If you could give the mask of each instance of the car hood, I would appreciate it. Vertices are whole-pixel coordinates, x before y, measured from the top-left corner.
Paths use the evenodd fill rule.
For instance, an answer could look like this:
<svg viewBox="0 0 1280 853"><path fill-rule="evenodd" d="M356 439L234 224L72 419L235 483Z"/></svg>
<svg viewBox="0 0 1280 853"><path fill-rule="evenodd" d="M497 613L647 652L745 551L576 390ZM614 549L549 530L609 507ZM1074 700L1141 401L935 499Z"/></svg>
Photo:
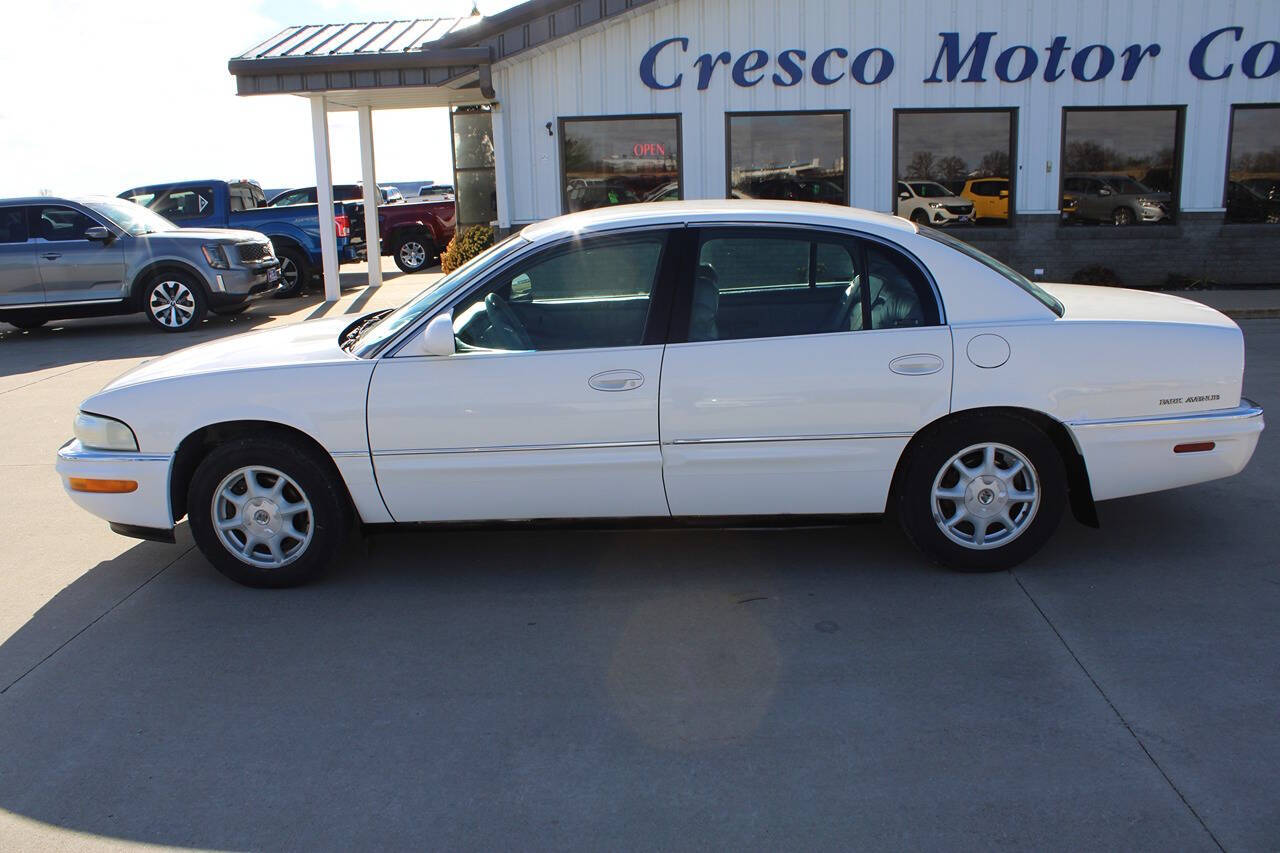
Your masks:
<svg viewBox="0 0 1280 853"><path fill-rule="evenodd" d="M356 320L352 315L233 335L227 338L198 345L145 362L114 380L102 390L107 391L129 386L193 375L292 366L360 361L339 346L339 334Z"/></svg>
<svg viewBox="0 0 1280 853"><path fill-rule="evenodd" d="M1151 292L1114 287L1070 284L1045 283L1040 286L1060 300L1065 307L1064 320L1176 323L1217 326L1235 328L1234 322L1218 311L1195 301L1167 293Z"/></svg>
<svg viewBox="0 0 1280 853"><path fill-rule="evenodd" d="M260 242L267 239L264 235L255 231L236 229L202 228L181 228L176 230L157 232L150 234L140 235L140 239L153 239L213 242L241 242L245 241Z"/></svg>

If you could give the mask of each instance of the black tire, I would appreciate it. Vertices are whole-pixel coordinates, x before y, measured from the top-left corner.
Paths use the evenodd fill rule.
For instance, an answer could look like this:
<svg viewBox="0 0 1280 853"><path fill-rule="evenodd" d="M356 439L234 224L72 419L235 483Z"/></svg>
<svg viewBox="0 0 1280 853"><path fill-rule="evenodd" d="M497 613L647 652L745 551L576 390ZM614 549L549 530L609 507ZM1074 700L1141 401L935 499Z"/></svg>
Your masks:
<svg viewBox="0 0 1280 853"><path fill-rule="evenodd" d="M309 262L304 253L295 248L283 248L278 253L281 276L280 287L273 293L273 297L278 299L289 298L300 295L305 288L311 276L311 270Z"/></svg>
<svg viewBox="0 0 1280 853"><path fill-rule="evenodd" d="M44 318L14 316L16 317L3 317L0 321L7 323L19 329L29 331L42 327L48 320Z"/></svg>
<svg viewBox="0 0 1280 853"><path fill-rule="evenodd" d="M1136 221L1133 213L1128 207L1117 207L1112 214L1112 221L1115 226L1126 226L1131 225Z"/></svg>
<svg viewBox="0 0 1280 853"><path fill-rule="evenodd" d="M1008 569L1026 560L1040 549L1056 529L1067 500L1065 465L1054 443L1035 424L1015 416L976 414L957 417L929 431L910 447L893 496L893 508L904 531L916 547L939 564L963 572L987 572ZM968 490L950 460L962 451L985 445L999 446L994 457L998 471L1012 470L1015 459L1008 451L1021 455L1031 468L1009 478L980 475L971 480ZM969 501L934 500L935 481L941 489L959 489L969 493ZM968 520L970 507L977 513L994 513L983 518L984 539L989 536L983 548L976 547L978 524ZM1039 491L1038 503L1007 500L1013 496ZM984 459L980 450L959 460L967 468ZM952 520L959 515L965 519L956 523L951 534L944 533L942 516ZM1010 528L993 515L1003 509L1016 526Z"/></svg>
<svg viewBox="0 0 1280 853"><path fill-rule="evenodd" d="M213 313L222 316L235 316L244 313L250 307L251 303L246 302L235 306L211 309Z"/></svg>
<svg viewBox="0 0 1280 853"><path fill-rule="evenodd" d="M918 224L929 225L930 221L928 214L921 208L917 208L910 214L910 220Z"/></svg>
<svg viewBox="0 0 1280 853"><path fill-rule="evenodd" d="M282 588L303 584L322 574L335 559L351 527L351 514L344 487L330 466L291 443L275 438L236 439L215 449L197 466L186 497L192 534L202 553L219 572L242 585L261 588ZM267 520L245 517L244 526L267 525L256 529L284 538L276 543L280 553L287 561L275 567L250 562L233 552L214 527L214 496L233 475L247 468L266 468L283 474L287 480L282 503L257 504ZM262 561L272 559L268 544L253 545L238 527L226 533L232 540ZM298 503L299 497L310 508L292 517L276 511L281 507ZM307 541L290 536L298 527L286 528L282 525L300 525L310 534ZM260 488L273 486L270 474L254 479ZM247 486L247 476L227 487Z"/></svg>
<svg viewBox="0 0 1280 853"><path fill-rule="evenodd" d="M173 333L186 332L199 326L205 318L208 308L208 302L203 283L190 273L179 271L162 271L149 278L140 295L140 309L154 327L162 331Z"/></svg>
<svg viewBox="0 0 1280 853"><path fill-rule="evenodd" d="M429 235L421 233L411 233L399 237L394 243L393 258L398 268L404 273L416 273L428 267L438 255L434 242Z"/></svg>

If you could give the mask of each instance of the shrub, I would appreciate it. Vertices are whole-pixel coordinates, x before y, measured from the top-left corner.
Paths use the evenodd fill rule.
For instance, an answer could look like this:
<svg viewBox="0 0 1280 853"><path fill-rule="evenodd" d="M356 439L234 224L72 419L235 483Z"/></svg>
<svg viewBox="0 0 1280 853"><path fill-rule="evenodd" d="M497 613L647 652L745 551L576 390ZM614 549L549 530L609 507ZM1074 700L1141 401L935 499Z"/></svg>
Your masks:
<svg viewBox="0 0 1280 853"><path fill-rule="evenodd" d="M442 273L450 273L494 244L494 231L492 227L478 224L456 232L441 255L440 261Z"/></svg>
<svg viewBox="0 0 1280 853"><path fill-rule="evenodd" d="M1092 264L1084 267L1076 271L1071 278L1071 283L1091 285L1123 286L1123 282L1117 273L1109 268L1098 264Z"/></svg>

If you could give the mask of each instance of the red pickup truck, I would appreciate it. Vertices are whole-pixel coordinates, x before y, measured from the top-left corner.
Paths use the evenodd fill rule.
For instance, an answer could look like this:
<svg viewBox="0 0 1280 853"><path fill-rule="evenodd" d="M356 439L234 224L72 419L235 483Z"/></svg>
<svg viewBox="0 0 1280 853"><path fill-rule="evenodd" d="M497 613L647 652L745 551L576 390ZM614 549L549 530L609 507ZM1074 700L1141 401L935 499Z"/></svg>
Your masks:
<svg viewBox="0 0 1280 853"><path fill-rule="evenodd" d="M382 256L393 256L398 268L407 273L417 272L434 263L454 235L456 222L455 203L451 201L434 202L402 202L378 205L378 213ZM363 224L363 206L352 216Z"/></svg>

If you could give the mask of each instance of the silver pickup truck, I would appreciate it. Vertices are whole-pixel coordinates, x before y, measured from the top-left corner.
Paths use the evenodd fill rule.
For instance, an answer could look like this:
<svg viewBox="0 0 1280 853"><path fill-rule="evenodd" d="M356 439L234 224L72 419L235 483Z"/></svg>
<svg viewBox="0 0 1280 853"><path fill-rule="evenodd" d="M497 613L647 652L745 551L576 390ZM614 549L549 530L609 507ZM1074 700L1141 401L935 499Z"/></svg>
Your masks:
<svg viewBox="0 0 1280 853"><path fill-rule="evenodd" d="M239 313L253 300L279 288L279 264L270 240L254 231L183 229L139 204L114 198L69 199L41 197L0 200L0 320L23 329L33 329L50 320L141 312L161 331L178 332L196 328L209 310L222 314Z"/></svg>

